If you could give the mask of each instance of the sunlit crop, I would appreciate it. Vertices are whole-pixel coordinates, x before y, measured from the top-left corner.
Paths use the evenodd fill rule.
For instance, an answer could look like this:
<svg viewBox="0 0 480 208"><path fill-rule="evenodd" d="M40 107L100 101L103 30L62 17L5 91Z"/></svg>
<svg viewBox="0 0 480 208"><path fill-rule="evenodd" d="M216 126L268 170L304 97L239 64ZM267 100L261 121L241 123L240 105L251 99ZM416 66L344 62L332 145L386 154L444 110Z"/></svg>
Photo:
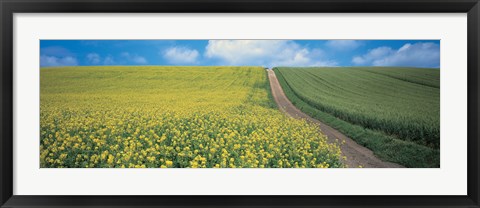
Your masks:
<svg viewBox="0 0 480 208"><path fill-rule="evenodd" d="M305 113L330 125L356 141L372 150L376 155L385 160L401 164L407 167L440 167L440 69L396 67L277 67L275 71L285 93L292 102Z"/></svg>
<svg viewBox="0 0 480 208"><path fill-rule="evenodd" d="M40 161L41 167L77 167L88 168L107 167L130 168L167 168L178 167L205 168L233 168L314 167L319 168L342 167L340 150L338 146L328 143L317 127L304 121L288 118L277 109L270 97L268 82L264 69L256 67L58 67L41 69L41 102Z"/></svg>

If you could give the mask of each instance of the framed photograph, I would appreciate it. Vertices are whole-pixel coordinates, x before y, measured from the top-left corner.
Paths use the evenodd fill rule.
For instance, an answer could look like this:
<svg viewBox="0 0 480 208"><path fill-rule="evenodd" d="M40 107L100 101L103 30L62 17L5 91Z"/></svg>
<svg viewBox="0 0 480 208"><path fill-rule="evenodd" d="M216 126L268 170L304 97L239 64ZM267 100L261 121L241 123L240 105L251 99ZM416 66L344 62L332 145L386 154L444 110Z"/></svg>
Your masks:
<svg viewBox="0 0 480 208"><path fill-rule="evenodd" d="M63 1L48 0L30 1L6 1L1 1L1 66L0 203L1 207L328 207L394 206L399 207L479 207L479 133L478 129L479 59L479 0L385 1L301 1L279 0L241 1L192 0L180 1L154 0L139 1L123 0Z"/></svg>

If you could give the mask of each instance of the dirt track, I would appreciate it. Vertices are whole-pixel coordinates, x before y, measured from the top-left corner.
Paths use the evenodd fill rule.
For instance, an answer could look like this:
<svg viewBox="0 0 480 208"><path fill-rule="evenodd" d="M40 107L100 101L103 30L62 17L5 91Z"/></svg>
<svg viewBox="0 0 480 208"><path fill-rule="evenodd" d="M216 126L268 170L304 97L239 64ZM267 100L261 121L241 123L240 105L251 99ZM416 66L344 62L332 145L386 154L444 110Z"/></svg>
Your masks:
<svg viewBox="0 0 480 208"><path fill-rule="evenodd" d="M281 111L294 118L300 119L304 119L312 123L319 125L322 133L328 137L328 142L333 143L338 143L341 149L343 156L347 156L346 164L351 168L356 168L360 166L367 168L404 168L401 165L380 160L374 155L372 151L358 144L354 141L333 128L313 118L302 112L289 101L279 83L273 70L268 70L268 75L274 99ZM345 144L341 144L343 140Z"/></svg>

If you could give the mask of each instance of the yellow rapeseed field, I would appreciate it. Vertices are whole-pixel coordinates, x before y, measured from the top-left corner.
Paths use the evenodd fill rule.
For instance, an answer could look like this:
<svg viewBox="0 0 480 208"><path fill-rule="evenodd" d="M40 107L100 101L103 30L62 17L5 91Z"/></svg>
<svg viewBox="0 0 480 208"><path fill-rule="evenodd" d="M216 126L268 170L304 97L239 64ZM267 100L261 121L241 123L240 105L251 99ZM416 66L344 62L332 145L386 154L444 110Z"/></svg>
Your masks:
<svg viewBox="0 0 480 208"><path fill-rule="evenodd" d="M326 143L326 137L319 133L319 128L304 121L288 118L278 110L271 99L266 71L259 67L165 67L109 66L107 67L63 67L41 68L41 102L40 163L43 168L126 168L270 168L314 167L318 168L343 167L339 146Z"/></svg>

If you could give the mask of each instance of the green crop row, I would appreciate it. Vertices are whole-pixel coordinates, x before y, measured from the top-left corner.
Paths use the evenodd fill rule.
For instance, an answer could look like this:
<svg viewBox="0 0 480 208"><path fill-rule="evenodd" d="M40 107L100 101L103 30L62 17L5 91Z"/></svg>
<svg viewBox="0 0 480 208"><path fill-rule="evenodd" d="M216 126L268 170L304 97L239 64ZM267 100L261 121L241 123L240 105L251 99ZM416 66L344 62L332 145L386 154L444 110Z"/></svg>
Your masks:
<svg viewBox="0 0 480 208"><path fill-rule="evenodd" d="M439 128L439 88L434 86L439 86L439 69L383 68L365 68L361 67L349 68L287 68L283 67L274 69L281 84L288 98L303 111L320 120L333 126L361 144L371 149L378 155L384 159L402 164L408 167L439 167Z"/></svg>

